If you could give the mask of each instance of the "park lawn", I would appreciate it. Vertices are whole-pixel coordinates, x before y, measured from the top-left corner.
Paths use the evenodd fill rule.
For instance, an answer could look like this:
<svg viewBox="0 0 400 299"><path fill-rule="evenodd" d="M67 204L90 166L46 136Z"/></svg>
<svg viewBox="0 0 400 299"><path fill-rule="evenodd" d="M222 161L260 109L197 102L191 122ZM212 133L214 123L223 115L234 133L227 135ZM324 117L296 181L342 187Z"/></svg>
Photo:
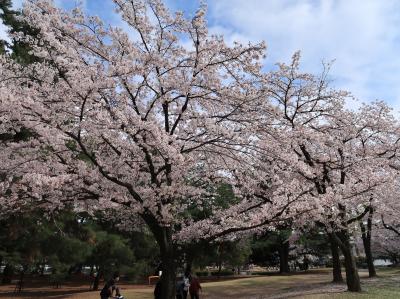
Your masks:
<svg viewBox="0 0 400 299"><path fill-rule="evenodd" d="M314 270L304 273L285 276L278 275L268 276L257 276L232 280L202 283L203 291L200 298L209 299L236 298L249 298L253 299L270 298L264 296L271 295L276 295L286 291L292 288L299 288L307 284L307 286L316 284L325 283L331 278L329 277L331 270L323 270L313 271ZM142 288L128 289L122 290L122 293L126 299L153 299L153 287L144 287ZM71 299L85 298L92 299L98 299L98 292L88 292L74 295L67 297Z"/></svg>
<svg viewBox="0 0 400 299"><path fill-rule="evenodd" d="M298 299L302 298L307 299L351 299L355 298L364 299L400 299L400 287L386 288L388 287L367 287L369 288L361 293L351 293L347 292L336 294L314 295L303 296L295 297L294 298Z"/></svg>
<svg viewBox="0 0 400 299"><path fill-rule="evenodd" d="M344 292L336 294L320 294L297 297L294 297L298 299L302 298L309 299L350 299L354 298L365 299L396 299L400 298L400 269L383 268L378 270L378 274L379 278L370 279L366 279L362 281L362 286L363 292L357 293Z"/></svg>
<svg viewBox="0 0 400 299"><path fill-rule="evenodd" d="M202 283L203 291L200 298L209 299L236 298L246 298L256 299L269 298L293 290L302 290L304 287L309 288L314 288L320 285L329 285L331 270L327 269L321 270L312 270L306 273L298 273L286 276L277 275L269 276L257 276L239 279L213 282ZM128 289L121 291L126 299L153 299L152 294L153 288L147 287L142 288ZM72 299L85 298L91 299L97 298L98 293L89 292L67 297ZM340 287L344 290L344 285Z"/></svg>
<svg viewBox="0 0 400 299"><path fill-rule="evenodd" d="M201 295L203 299L230 298L240 298L244 296L250 296L247 298L263 298L264 294L276 294L294 286L299 286L307 284L311 279L312 283L319 282L325 282L328 278L328 271L322 271L323 275L311 273L309 274L305 274L285 276L276 275L274 276L257 276L246 278L217 282L202 283L203 291ZM122 293L126 299L153 299L153 287L144 287L142 288L128 289L122 290ZM98 299L98 292L85 292L68 296L69 299L87 298L88 299Z"/></svg>
<svg viewBox="0 0 400 299"><path fill-rule="evenodd" d="M203 291L201 295L201 299L265 299L269 298L280 299L287 298L324 299L341 298L345 299L350 298L380 298L396 299L400 298L400 269L378 269L379 278L368 279L366 270L361 272L363 293L352 293L346 292L346 284L331 284L331 269L320 269L316 270L311 270L305 273L297 273L285 276L281 275L261 276L257 276L232 280L202 283ZM153 292L154 286L137 286L129 285L122 289L122 293L126 299L153 299ZM73 299L99 299L99 291L94 292L82 292L66 295L46 296L46 298ZM3 299L8 297L1 296Z"/></svg>
<svg viewBox="0 0 400 299"><path fill-rule="evenodd" d="M214 299L221 298L252 298L256 299L261 298L267 298L284 293L293 288L302 288L304 285L308 287L325 283L329 280L330 271L310 271L306 274L297 274L285 276L278 275L272 276L260 276L241 279L229 281L206 283L203 285L204 293L204 298Z"/></svg>
<svg viewBox="0 0 400 299"><path fill-rule="evenodd" d="M294 297L294 298L298 299L302 298L307 299L350 299L354 298L365 299L383 299L381 298L390 299L400 299L400 282L397 282L397 285L391 285L367 286L363 285L364 289L362 293L353 293L347 292L335 294L322 294Z"/></svg>

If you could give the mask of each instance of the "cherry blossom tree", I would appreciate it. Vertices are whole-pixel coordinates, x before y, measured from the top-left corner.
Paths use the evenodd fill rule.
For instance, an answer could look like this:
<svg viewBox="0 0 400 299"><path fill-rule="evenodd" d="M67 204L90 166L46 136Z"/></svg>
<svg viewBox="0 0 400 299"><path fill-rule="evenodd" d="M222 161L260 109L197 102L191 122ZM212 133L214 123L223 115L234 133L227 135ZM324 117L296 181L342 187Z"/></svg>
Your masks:
<svg viewBox="0 0 400 299"><path fill-rule="evenodd" d="M358 224L367 214L372 218L374 206L382 204L383 198L376 194L377 190L392 180L395 174L390 161L397 153L397 139L396 122L387 106L380 102L364 105L357 111L348 110L343 104L352 97L348 92L340 91L330 88L328 78L329 65L325 65L325 71L319 76L299 72L299 63L300 55L296 52L290 65L280 64L279 69L264 76L262 89L265 99L264 103L260 102L260 110L254 130L259 151L252 168L234 172L238 193L249 197L250 201L243 201L227 210L221 210L215 217L192 223L181 231L181 237L190 236L193 229L203 232L201 236L211 238L222 236L229 232L237 232L247 229L257 230L272 229L289 220L295 219L294 223L298 226L312 226L316 224L325 228L332 243L333 254L338 258L336 250L338 245L345 256L348 288L353 292L361 289L352 248L352 235ZM335 278L341 280L340 267L334 273ZM249 223L245 227L239 223ZM370 232L365 235L370 237Z"/></svg>
<svg viewBox="0 0 400 299"><path fill-rule="evenodd" d="M257 87L264 44L227 46L221 36L208 35L204 14L206 9L202 6L191 20L179 13L171 14L159 0L114 0L116 7L123 19L135 33L133 38L119 28L104 25L98 17L86 17L79 8L67 13L47 0L30 0L25 2L23 12L24 20L39 31L36 37L18 34L14 37L28 42L39 62L22 67L3 56L0 69L1 106L1 128L3 132L17 131L24 126L34 133L34 138L21 142L2 142L1 171L5 176L1 182L2 202L13 209L28 205L40 205L50 210L61 209L67 205L88 211L120 209L139 215L153 233L160 247L163 264L162 287L163 298L173 298L175 275L173 233L182 220L188 198L193 202L202 200L203 185L227 176L232 168L247 168L247 159L241 160L238 156L250 156L255 147L251 123L259 95Z"/></svg>
<svg viewBox="0 0 400 299"><path fill-rule="evenodd" d="M144 222L154 235L159 245L163 264L162 287L163 298L173 298L176 272L174 242L203 238L209 241L229 236L274 229L289 222L300 227L315 224L325 228L335 246L340 248L345 257L347 283L350 291L360 291L360 285L351 245L351 234L354 226L384 200L376 194L376 189L391 180L396 172L392 162L397 155L397 139L396 122L387 106L380 102L364 105L357 111L347 110L344 104L351 94L330 88L327 75L329 64L320 77L299 72L299 53L295 54L290 64L279 64L277 70L265 74L260 70L265 44L226 44L221 36L208 35L204 6L189 20L181 13L171 14L160 0L114 0L117 11L133 33L129 35L120 28L106 25L97 17L87 16L78 8L66 13L49 0L27 0L23 10L23 19L37 31L34 37L15 32L14 38L28 43L37 62L24 66L18 65L4 55L0 57L0 130L6 134L16 134L23 128L32 132L28 140L7 139L1 142L0 197L3 207L12 210L38 206L52 211L69 207L90 212L103 211L109 215L119 215L126 226ZM214 205L213 186L223 182L232 184L236 197L227 208ZM209 215L201 219L193 219L188 212L190 205L200 209L211 206Z"/></svg>
<svg viewBox="0 0 400 299"><path fill-rule="evenodd" d="M357 291L361 289L352 249L351 238L354 223L363 218L371 209L370 198L379 187L391 180L395 174L390 166L390 159L397 154L397 141L396 122L389 109L384 103L378 102L367 105L362 105L358 111L347 110L344 105L345 101L351 97L349 93L329 88L328 72L330 66L325 64L325 71L319 76L301 73L299 69L299 53L295 53L291 65L281 64L279 70L266 75L264 84L277 107L274 111L276 116L275 124L278 133L275 137L280 143L276 156L286 160L288 165L292 165L292 172L298 175L299 184L305 189L310 188L306 202L313 207L307 218L297 217L297 224L309 226L311 221L325 228L330 235L333 242L340 247L345 259L347 285L350 291ZM270 122L264 125L266 137L271 135ZM373 198L374 205L378 205L383 198ZM280 154L279 149L284 149L285 155Z"/></svg>

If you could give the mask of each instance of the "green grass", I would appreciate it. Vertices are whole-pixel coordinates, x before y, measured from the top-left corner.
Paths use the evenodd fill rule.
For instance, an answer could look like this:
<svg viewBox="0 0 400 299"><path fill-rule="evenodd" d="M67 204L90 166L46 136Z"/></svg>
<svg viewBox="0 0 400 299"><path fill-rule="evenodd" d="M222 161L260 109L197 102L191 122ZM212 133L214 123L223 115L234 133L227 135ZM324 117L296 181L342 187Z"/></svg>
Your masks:
<svg viewBox="0 0 400 299"><path fill-rule="evenodd" d="M381 286L379 287L371 287L365 288L364 292L358 293L354 293L346 292L338 294L312 295L297 297L293 298L316 299L350 299L354 298L367 299L400 299L400 287L392 287L388 288L388 287Z"/></svg>
<svg viewBox="0 0 400 299"><path fill-rule="evenodd" d="M378 271L378 278L374 279L366 279L362 280L362 293L357 293L345 292L337 294L323 294L303 296L300 298L311 299L349 299L353 298L368 299L400 299L400 270L397 268L379 268Z"/></svg>

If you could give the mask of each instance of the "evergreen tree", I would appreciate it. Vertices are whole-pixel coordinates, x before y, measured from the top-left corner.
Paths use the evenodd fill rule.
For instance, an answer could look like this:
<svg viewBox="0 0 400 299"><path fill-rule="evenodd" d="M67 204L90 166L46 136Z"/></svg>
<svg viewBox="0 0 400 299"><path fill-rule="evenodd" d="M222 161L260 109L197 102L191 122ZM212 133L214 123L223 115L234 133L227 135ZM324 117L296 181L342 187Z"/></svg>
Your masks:
<svg viewBox="0 0 400 299"><path fill-rule="evenodd" d="M20 11L16 11L12 9L12 0L0 0L0 18L4 25L9 28L9 33L13 34L17 32L20 32L26 35L34 36L38 34L38 30L30 26L26 22L19 20L18 16L22 13ZM30 49L29 45L13 37L12 37L10 43L1 39L0 44L0 52L3 53L9 50L11 57L21 64L28 64L36 61L38 59L29 53Z"/></svg>

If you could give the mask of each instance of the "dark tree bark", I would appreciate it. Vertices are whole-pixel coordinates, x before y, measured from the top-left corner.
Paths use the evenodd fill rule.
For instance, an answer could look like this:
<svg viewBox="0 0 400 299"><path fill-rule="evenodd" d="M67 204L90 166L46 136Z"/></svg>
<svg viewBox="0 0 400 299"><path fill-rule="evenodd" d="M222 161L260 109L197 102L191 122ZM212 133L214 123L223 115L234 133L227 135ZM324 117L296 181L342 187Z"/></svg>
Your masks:
<svg viewBox="0 0 400 299"><path fill-rule="evenodd" d="M340 256L339 248L332 235L333 234L329 234L329 239L331 250L332 255L333 271L333 282L336 283L344 282L341 269Z"/></svg>
<svg viewBox="0 0 400 299"><path fill-rule="evenodd" d="M398 229L398 225L394 226L393 225L389 225L386 223L385 223L383 215L381 215L382 225L383 223L384 228L389 230L393 232L400 237L400 230Z"/></svg>
<svg viewBox="0 0 400 299"><path fill-rule="evenodd" d="M360 277L359 279L358 271L350 242L349 233L347 227L350 223L361 219L368 212L368 208L360 215L351 220L347 220L346 215L346 207L339 202L338 207L340 212L339 215L343 227L341 231L330 233L341 250L345 258L346 280L348 291L355 292L360 292L361 290ZM324 167L325 172L322 181L316 180L315 185L316 189L319 194L326 194L326 183L331 182L328 169ZM341 159L340 172L340 184L345 184L346 179L345 162L344 164L345 159L342 148L338 148L338 153ZM302 152L307 162L310 166L314 166L314 163L311 158L310 154L306 149L305 145L301 145ZM332 228L335 228L334 222Z"/></svg>
<svg viewBox="0 0 400 299"><path fill-rule="evenodd" d="M372 222L373 213L373 209L371 207L369 213L369 214L367 222L367 227L365 227L364 223L361 221L359 222L362 234L362 237L365 254L368 267L369 275L369 277L375 277L377 276L374 264L373 263L373 257L371 247Z"/></svg>
<svg viewBox="0 0 400 299"><path fill-rule="evenodd" d="M194 257L192 254L187 254L186 256L186 260L185 273L190 273L192 272L192 268Z"/></svg>
<svg viewBox="0 0 400 299"><path fill-rule="evenodd" d="M175 299L176 275L175 250L172 237L172 228L168 227L160 226L157 221L152 215L146 215L142 217L146 222L150 228L158 244L160 249L162 274L160 280L160 299Z"/></svg>
<svg viewBox="0 0 400 299"><path fill-rule="evenodd" d="M165 237L160 245L160 249L162 265L161 286L161 299L173 299L175 296L176 267L175 261L174 250L172 240L172 232L170 228L163 228L162 233Z"/></svg>
<svg viewBox="0 0 400 299"><path fill-rule="evenodd" d="M400 266L399 265L400 263L399 259L399 255L396 253L392 252L388 252L388 253L390 257L391 262L392 262L394 267Z"/></svg>
<svg viewBox="0 0 400 299"><path fill-rule="evenodd" d="M363 218L365 214L369 211L369 207L366 208L363 213L351 219L347 220L345 216L346 214L346 207L340 203L338 206L340 212L339 216L342 220L342 226L343 228L339 231L331 233L333 238L341 250L345 260L346 282L349 292L361 292L361 285L357 267L355 259L353 252L353 248L350 242L350 235L348 229L348 225ZM345 173L342 173L342 182L344 182Z"/></svg>
<svg viewBox="0 0 400 299"><path fill-rule="evenodd" d="M333 232L332 235L339 246L344 256L345 260L346 279L346 283L348 288L348 291L353 292L361 292L361 286L355 259L350 241L350 237L347 230L344 229L339 232Z"/></svg>
<svg viewBox="0 0 400 299"><path fill-rule="evenodd" d="M217 276L219 280L221 276L222 267L222 263L223 247L223 243L220 243L218 247L218 258L217 262L218 268L218 272Z"/></svg>
<svg viewBox="0 0 400 299"><path fill-rule="evenodd" d="M288 241L286 240L282 241L281 241L279 249L280 265L280 272L281 274L288 273L290 272L289 263L289 247L290 245Z"/></svg>

